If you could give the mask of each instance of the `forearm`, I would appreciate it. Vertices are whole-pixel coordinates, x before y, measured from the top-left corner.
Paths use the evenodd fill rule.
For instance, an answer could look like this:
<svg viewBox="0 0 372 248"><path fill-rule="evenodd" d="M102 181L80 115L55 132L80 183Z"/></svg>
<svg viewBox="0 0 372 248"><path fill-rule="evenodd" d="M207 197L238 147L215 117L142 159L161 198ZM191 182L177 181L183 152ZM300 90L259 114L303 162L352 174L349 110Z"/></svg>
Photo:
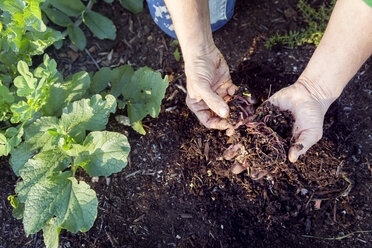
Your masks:
<svg viewBox="0 0 372 248"><path fill-rule="evenodd" d="M318 97L325 101L326 105L330 104L339 96L346 85L365 61L372 54L372 8L361 0L338 0L335 7L324 35L319 45L315 51L305 70L299 78L299 82L303 82L309 91L315 91Z"/></svg>
<svg viewBox="0 0 372 248"><path fill-rule="evenodd" d="M185 61L208 52L214 45L210 23L208 0L164 0L170 13L178 40L179 40L183 55Z"/></svg>

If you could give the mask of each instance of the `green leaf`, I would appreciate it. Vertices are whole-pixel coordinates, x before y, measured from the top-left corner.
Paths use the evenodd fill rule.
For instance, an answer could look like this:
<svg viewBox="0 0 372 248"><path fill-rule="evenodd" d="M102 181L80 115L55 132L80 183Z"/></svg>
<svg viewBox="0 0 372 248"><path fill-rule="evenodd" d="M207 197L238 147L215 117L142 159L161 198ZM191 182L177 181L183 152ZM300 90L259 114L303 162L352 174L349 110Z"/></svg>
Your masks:
<svg viewBox="0 0 372 248"><path fill-rule="evenodd" d="M21 143L23 134L24 134L24 131L22 127L18 130L18 129L14 127L11 127L6 130L5 135L0 134L0 156L7 155L10 153L12 153L15 147L16 147Z"/></svg>
<svg viewBox="0 0 372 248"><path fill-rule="evenodd" d="M119 1L122 6L130 11L135 14L140 13L143 9L143 0L119 0Z"/></svg>
<svg viewBox="0 0 372 248"><path fill-rule="evenodd" d="M49 117L43 116L25 128L25 139L28 144L32 144L36 149L42 148L46 150L50 150L53 146L57 144L57 138L49 133L48 130L54 129L59 131L57 132L61 133L62 132L58 122L58 119L55 117Z"/></svg>
<svg viewBox="0 0 372 248"><path fill-rule="evenodd" d="M24 2L19 0L4 0L0 1L0 8L2 11L6 11L10 13L11 14L15 14L18 12L23 12L23 10L25 7Z"/></svg>
<svg viewBox="0 0 372 248"><path fill-rule="evenodd" d="M7 145L8 143L6 138L5 135L4 135L0 133L0 157L3 156L4 156L8 155L9 151L7 151Z"/></svg>
<svg viewBox="0 0 372 248"><path fill-rule="evenodd" d="M43 11L52 22L60 26L65 27L73 23L72 21L67 15L60 11L61 10L46 7L42 9L44 10Z"/></svg>
<svg viewBox="0 0 372 248"><path fill-rule="evenodd" d="M63 45L63 40L59 40L54 43L53 44L55 48L55 49L59 50Z"/></svg>
<svg viewBox="0 0 372 248"><path fill-rule="evenodd" d="M14 98L12 94L10 93L8 88L2 85L0 85L0 109L3 104L11 104L14 100Z"/></svg>
<svg viewBox="0 0 372 248"><path fill-rule="evenodd" d="M90 186L84 182L78 183L75 178L68 178L72 183L71 196L65 218L61 226L63 228L75 233L79 231L84 232L88 231L92 227L97 216L98 201L94 190L90 189Z"/></svg>
<svg viewBox="0 0 372 248"><path fill-rule="evenodd" d="M90 78L87 72L79 72L68 78L67 77L65 82L61 83L56 83L52 85L49 95L43 108L43 114L45 115L52 116L50 115L60 116L63 108L73 101L78 100L85 94L87 90L90 86Z"/></svg>
<svg viewBox="0 0 372 248"><path fill-rule="evenodd" d="M24 22L27 27L31 27L36 31L40 32L44 32L46 31L46 27L42 20L41 13L39 6L39 5L41 1L26 1L28 2L27 6L24 10L23 22Z"/></svg>
<svg viewBox="0 0 372 248"><path fill-rule="evenodd" d="M28 65L23 61L19 61L17 65L17 69L21 76L16 77L14 81L14 84L17 88L17 92L18 96L22 96L26 97L30 95L36 88L37 84L37 79L33 77L33 75L29 70Z"/></svg>
<svg viewBox="0 0 372 248"><path fill-rule="evenodd" d="M80 0L62 0L64 1L58 0L49 0L49 1L53 6L61 11L67 15L76 17L82 14L86 7L85 6Z"/></svg>
<svg viewBox="0 0 372 248"><path fill-rule="evenodd" d="M100 39L108 39L115 40L116 36L116 28L112 21L106 17L96 12L92 11L88 11L85 16L83 20L83 21L93 33L96 36Z"/></svg>
<svg viewBox="0 0 372 248"><path fill-rule="evenodd" d="M55 60L53 59L51 60L47 54L44 54L43 63L38 66L34 71L34 76L40 78L46 77L44 78L52 77L58 73L57 68L57 64Z"/></svg>
<svg viewBox="0 0 372 248"><path fill-rule="evenodd" d="M124 98L127 102L128 110L128 116L130 119L133 128L140 133L144 133L145 131L140 123L136 123L141 121L145 116L150 115L154 118L158 116L160 109L161 102L164 97L166 89L168 85L168 80L166 76L163 80L161 77L161 74L153 71L152 69L146 67L142 67L134 73L129 83L123 89L122 93Z"/></svg>
<svg viewBox="0 0 372 248"><path fill-rule="evenodd" d="M115 0L103 0L107 3L111 3Z"/></svg>
<svg viewBox="0 0 372 248"><path fill-rule="evenodd" d="M170 44L171 47L176 46L180 45L179 44L179 41L175 39L176 40L173 40Z"/></svg>
<svg viewBox="0 0 372 248"><path fill-rule="evenodd" d="M61 229L56 223L54 218L52 218L45 223L42 228L43 230L43 234L45 246L48 248L58 248L59 242L59 236Z"/></svg>
<svg viewBox="0 0 372 248"><path fill-rule="evenodd" d="M59 129L58 119L55 117L42 117L36 121L25 128L25 142L18 147L12 154L10 161L9 161L15 174L18 176L20 170L30 158L33 153L37 150L42 148L46 150L51 149L58 144L59 137L51 135L48 131L50 129Z"/></svg>
<svg viewBox="0 0 372 248"><path fill-rule="evenodd" d="M110 68L106 67L103 67L97 72L95 74L92 81L89 91L92 94L97 94L99 93L107 87L109 82L110 82L110 76L111 72Z"/></svg>
<svg viewBox="0 0 372 248"><path fill-rule="evenodd" d="M129 65L125 65L114 69L111 73L110 79L112 87L109 93L116 97L118 97L121 93L124 87L128 84L132 77L134 73L134 72L133 68Z"/></svg>
<svg viewBox="0 0 372 248"><path fill-rule="evenodd" d="M73 44L81 50L84 50L86 46L87 41L84 33L78 26L70 25L67 27L67 31L70 39Z"/></svg>
<svg viewBox="0 0 372 248"><path fill-rule="evenodd" d="M24 207L24 203L21 203L18 198L18 197L11 195L7 197L9 198L8 199L13 208L12 214L14 218L18 219L18 220L23 218Z"/></svg>
<svg viewBox="0 0 372 248"><path fill-rule="evenodd" d="M5 121L9 119L10 117L10 107L11 105L14 101L14 96L10 93L9 89L5 86L1 85L1 80L0 82L0 121ZM1 157L1 153L0 151L0 155Z"/></svg>
<svg viewBox="0 0 372 248"><path fill-rule="evenodd" d="M43 54L45 49L56 42L63 39L61 32L49 28L44 32L28 32L25 34L25 38L28 42L28 53L31 55L41 55Z"/></svg>
<svg viewBox="0 0 372 248"><path fill-rule="evenodd" d="M112 174L121 171L127 164L127 158L129 154L130 150L130 146L127 139L125 135L119 133L104 131L100 132L91 132L86 138L83 144L85 150L77 157L76 162L78 163L87 162L83 167L89 175L94 176L108 176Z"/></svg>
<svg viewBox="0 0 372 248"><path fill-rule="evenodd" d="M72 103L63 109L63 113L61 117L60 124L68 134L74 138L78 142L82 141L85 136L86 130L93 131L98 131L103 130L106 126L108 119L110 113L114 113L116 109L116 99L111 95L107 95L105 102L100 95L95 95L90 99L83 99Z"/></svg>
<svg viewBox="0 0 372 248"><path fill-rule="evenodd" d="M12 167L13 171L16 175L17 176L19 176L19 171L24 165L32 155L35 151L37 149L33 150L32 144L26 143L22 143L19 147L12 152L9 162Z"/></svg>
<svg viewBox="0 0 372 248"><path fill-rule="evenodd" d="M175 51L174 52L174 57L177 62L179 62L181 57L178 47L177 47Z"/></svg>
<svg viewBox="0 0 372 248"><path fill-rule="evenodd" d="M57 226L61 225L61 227L75 233L80 230L84 232L91 228L97 215L98 200L94 191L86 183L82 182L78 183L75 178L68 178L68 174L66 173L55 177L52 177L37 184L32 187L28 195L25 205L24 217L23 222L25 231L27 235L38 232L44 225L48 221L55 216L55 225Z"/></svg>
<svg viewBox="0 0 372 248"><path fill-rule="evenodd" d="M26 120L32 116L32 114L36 113L29 108L31 107L24 101L20 101L17 103L12 104L10 108L13 114L11 121L13 123L18 123Z"/></svg>
<svg viewBox="0 0 372 248"><path fill-rule="evenodd" d="M32 186L46 179L51 176L55 172L64 171L71 162L71 158L68 156L62 153L57 149L52 150L44 151L36 155L25 164L19 171L19 174L22 178L24 180L18 183L15 190L18 195L20 201L25 202L28 194Z"/></svg>

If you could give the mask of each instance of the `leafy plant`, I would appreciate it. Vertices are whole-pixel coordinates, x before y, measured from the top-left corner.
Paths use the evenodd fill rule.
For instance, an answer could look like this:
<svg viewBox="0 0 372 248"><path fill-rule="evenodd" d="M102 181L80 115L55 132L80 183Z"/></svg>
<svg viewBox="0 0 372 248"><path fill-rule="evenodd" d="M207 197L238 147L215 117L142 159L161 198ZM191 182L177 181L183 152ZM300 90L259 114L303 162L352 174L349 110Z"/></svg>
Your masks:
<svg viewBox="0 0 372 248"><path fill-rule="evenodd" d="M171 47L175 46L176 48L173 54L176 61L179 62L181 57L179 50L179 44L178 40L173 40L170 45Z"/></svg>
<svg viewBox="0 0 372 248"><path fill-rule="evenodd" d="M168 85L168 79L166 76L163 80L160 74L147 67L143 67L136 71L133 70L131 66L127 65L111 70L107 68L104 68L97 72L93 78L91 93L100 93L105 89L110 82L112 86L107 92L112 95L121 99L121 108L127 107L128 116L130 120L133 129L142 134L146 134L142 124L142 119L148 115L154 118L156 118L160 112L160 108L161 102L164 97L166 89Z"/></svg>
<svg viewBox="0 0 372 248"><path fill-rule="evenodd" d="M114 40L116 37L116 27L110 19L91 9L95 1L91 0L85 5L81 0L47 0L40 6L43 12L50 21L59 26L66 28L66 30L63 34L68 36L73 44L77 46L80 50L84 50L86 43L86 38L84 33L79 26L83 22L95 36L100 39L109 39Z"/></svg>
<svg viewBox="0 0 372 248"><path fill-rule="evenodd" d="M0 129L0 156L7 155L12 152L13 148L17 146L21 142L21 138L23 134L23 128L26 123L32 121L33 118L37 118L40 114L39 112L45 104L48 97L52 84L61 79L61 77L57 71L56 67L57 65L55 61L49 59L48 55L44 55L44 62L31 72L25 61L19 61L17 65L17 69L20 75L13 80L14 87L10 89L4 86L0 86L0 90L2 97L0 104L1 118L0 120L7 129L2 131ZM14 124L20 124L16 127L13 127Z"/></svg>
<svg viewBox="0 0 372 248"><path fill-rule="evenodd" d="M98 203L95 192L84 182L78 182L75 177L76 170L81 166L90 176L108 176L121 170L127 165L127 158L130 148L127 138L123 135L118 133L103 131L107 123L109 114L116 111L116 101L113 96L107 95L104 101L100 95L95 95L88 99L83 99L72 103L63 109L62 118L52 117L41 117L25 129L25 142L15 150L10 161L14 172L21 177L22 181L17 184L16 189L17 196L13 196L14 214L18 219L23 218L24 229L27 235L43 230L45 244L49 247L58 247L58 235L61 229L66 229L74 233L78 231L85 232L91 228L97 215L97 209ZM87 135L87 131L92 131Z"/></svg>
<svg viewBox="0 0 372 248"><path fill-rule="evenodd" d="M115 112L118 102L121 109L126 108L132 127L142 134L146 133L142 125L142 119L148 115L156 118L160 111L160 105L168 85L167 76L163 79L160 74L145 66L135 71L128 65L113 69L103 68L96 73L78 72L65 78L57 71L57 63L43 52L50 45L61 46L63 37L68 35L74 44L82 50L86 44L86 38L79 26L82 22L100 39L116 39L116 28L109 19L90 9L95 1L91 0L86 4L79 0L0 0L0 103L0 156L11 154L10 163L15 174L23 180L18 182L15 190L16 194L8 197L13 208L13 215L18 219L23 219L24 229L27 235L43 230L46 247L57 247L60 230L65 229L75 233L79 231L85 232L91 228L96 218L98 201L95 192L85 182L78 182L75 177L76 171L80 168L92 176L107 176L120 171L126 166L130 147L126 136L119 133L104 131L110 114ZM142 10L144 1L119 0L123 6L135 12ZM67 29L63 34L44 25L39 3L45 16L56 24ZM44 54L43 62L38 67L32 67L32 56Z"/></svg>
<svg viewBox="0 0 372 248"><path fill-rule="evenodd" d="M303 28L299 31L290 31L285 34L277 34L273 36L264 44L267 49L271 49L275 45L280 43L289 47L300 46L306 44L313 44L317 47L322 37L325 30L334 6L337 0L332 0L329 5L323 4L319 9L315 9L310 6L305 0L299 0L297 7L299 11L302 15L304 19L305 23L307 23L307 27Z"/></svg>
<svg viewBox="0 0 372 248"><path fill-rule="evenodd" d="M0 8L2 11L0 18L0 79L7 87L10 83L12 78L16 73L16 66L18 61L23 60L29 65L31 65L31 56L43 54L45 49L53 43L62 39L63 37L61 33L45 26L42 20L39 5L42 0L0 0Z"/></svg>

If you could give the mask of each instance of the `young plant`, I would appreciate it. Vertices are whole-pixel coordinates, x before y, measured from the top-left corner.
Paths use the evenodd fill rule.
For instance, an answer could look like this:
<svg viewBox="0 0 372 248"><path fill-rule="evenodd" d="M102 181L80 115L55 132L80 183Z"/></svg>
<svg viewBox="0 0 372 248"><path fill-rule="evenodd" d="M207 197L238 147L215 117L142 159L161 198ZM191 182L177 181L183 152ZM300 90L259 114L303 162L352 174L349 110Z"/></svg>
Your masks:
<svg viewBox="0 0 372 248"><path fill-rule="evenodd" d="M40 8L39 9L40 0L0 0L0 9L2 12L0 18L0 79L5 86L9 86L11 79L17 74L16 66L18 61L22 60L26 62L26 64L31 65L31 56L36 55L42 55L47 47L63 38L61 33L45 26L42 20Z"/></svg>
<svg viewBox="0 0 372 248"><path fill-rule="evenodd" d="M41 115L40 111L45 104L49 94L52 84L61 79L56 68L57 65L55 61L49 59L48 55L44 54L44 62L31 72L25 61L19 61L17 65L17 70L20 75L15 78L13 82L14 86L10 89L2 85L0 87L0 95L2 95L2 99L0 101L0 106L1 116L0 121L3 123L4 129L0 131L0 156L7 155L12 152L13 148L20 144L23 133L23 127L29 122L31 122ZM14 127L15 124L19 124L18 126Z"/></svg>
<svg viewBox="0 0 372 248"><path fill-rule="evenodd" d="M176 46L174 47L176 47L174 52L173 54L176 61L179 62L181 57L179 50L179 44L178 40L173 40L170 45L172 47Z"/></svg>
<svg viewBox="0 0 372 248"><path fill-rule="evenodd" d="M332 0L329 5L323 4L319 9L315 9L310 6L305 0L299 0L297 7L299 11L302 15L307 26L299 31L294 31L292 30L285 34L276 34L269 39L265 44L266 49L271 49L275 45L280 43L284 45L288 46L292 48L296 46L300 46L306 44L313 44L317 47L322 37L327 25L334 6L336 2L335 0Z"/></svg>
<svg viewBox="0 0 372 248"><path fill-rule="evenodd" d="M100 130L105 128L110 113L114 113L116 109L116 99L111 95L107 95L104 101L100 95L95 95L88 99L83 99L72 103L63 109L61 119L53 116L40 118L25 128L25 142L18 147L13 153L10 162L14 172L23 179L18 183L15 190L17 195L10 198L14 208L14 216L19 219L23 219L24 228L27 235L43 230L44 240L47 247L58 247L58 237L61 229L65 229L75 233L79 231L85 232L91 228L96 218L98 202L95 192L86 183L76 181L75 174L80 167L92 176L107 176L120 171L127 165L127 159L130 149L127 138L122 134Z"/></svg>
<svg viewBox="0 0 372 248"><path fill-rule="evenodd" d="M116 97L119 98L120 108L124 109L126 107L132 128L141 134L146 134L142 124L142 119L148 115L155 118L159 115L160 111L161 102L164 97L166 89L168 86L168 77L162 78L160 72L155 72L151 69L147 67L143 67L135 71L128 64L114 69L112 71L108 68L103 68L95 74L92 81L92 85L90 89L90 93L111 94ZM111 84L111 88L104 92L110 82Z"/></svg>
<svg viewBox="0 0 372 248"><path fill-rule="evenodd" d="M114 40L116 37L116 27L110 19L96 12L91 10L92 7L95 2L94 0L90 0L86 6L81 0L46 0L41 6L41 8L46 17L56 25L66 28L66 30L63 34L64 36L68 35L72 43L82 51L86 46L86 38L84 33L79 26L83 22L95 36L100 39L109 39ZM59 44L60 47L63 44Z"/></svg>

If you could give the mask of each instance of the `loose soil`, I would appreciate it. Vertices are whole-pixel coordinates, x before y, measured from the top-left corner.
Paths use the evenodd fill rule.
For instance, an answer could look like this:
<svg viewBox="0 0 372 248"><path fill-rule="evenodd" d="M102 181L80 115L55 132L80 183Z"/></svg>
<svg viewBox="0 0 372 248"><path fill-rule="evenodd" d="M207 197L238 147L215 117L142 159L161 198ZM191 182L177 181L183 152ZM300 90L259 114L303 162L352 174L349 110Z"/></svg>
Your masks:
<svg viewBox="0 0 372 248"><path fill-rule="evenodd" d="M370 60L363 66L344 91L341 97L332 105L325 118L324 137L295 163L289 163L285 157L276 160L271 157L266 164L257 158L270 154L274 151L263 147L268 139L239 129L240 139L228 138L224 132L204 129L185 105L185 81L182 62L177 62L173 56L174 48L170 47L171 39L161 32L153 22L147 10L140 14L133 15L123 10L118 4L109 5L102 2L93 7L110 17L116 24L118 31L117 41L101 41L89 36L88 50L94 61L86 53L78 52L67 42L60 51L50 50L49 54L58 61L60 68L66 75L81 70L96 70L95 62L100 66L116 66L129 63L136 67L147 65L170 77L170 82L159 118L155 119L147 118L143 121L147 134L143 137L127 127L122 126L111 116L107 129L127 134L132 148L129 165L121 172L95 181L79 170L77 179L87 181L96 192L99 200L98 217L90 232L74 234L62 230L59 241L62 247L275 247L372 247L372 233L357 233L341 240L329 240L310 238L303 235L327 238L344 236L353 232L372 230L372 134L371 110L372 96L372 73ZM242 1L237 2L234 18L225 26L214 34L215 41L231 67L233 82L247 87L258 102L256 107L276 91L294 82L306 65L315 47L309 45L292 49L278 46L271 51L263 47L264 41L274 33L301 28L306 23L296 14L296 0L270 1ZM15 220L11 215L11 207L5 198L13 193L17 179L10 169L7 158L0 159L0 247L43 247L41 232L26 238L21 221ZM246 171L234 176L230 171L234 161L222 158L225 150L234 143L242 142L258 160L249 167L266 171L265 175L254 178ZM283 139L275 144L290 143L288 130L278 130L284 125L274 125L274 120L266 115L257 116L256 122L266 122ZM289 127L288 114L282 114L282 118L276 122L286 121ZM258 112L278 111L266 106ZM266 132L260 126L254 131ZM323 1L313 1L315 7ZM254 144L260 144L261 148L256 150ZM119 111L116 115L126 114ZM289 16L283 13L294 13Z"/></svg>

